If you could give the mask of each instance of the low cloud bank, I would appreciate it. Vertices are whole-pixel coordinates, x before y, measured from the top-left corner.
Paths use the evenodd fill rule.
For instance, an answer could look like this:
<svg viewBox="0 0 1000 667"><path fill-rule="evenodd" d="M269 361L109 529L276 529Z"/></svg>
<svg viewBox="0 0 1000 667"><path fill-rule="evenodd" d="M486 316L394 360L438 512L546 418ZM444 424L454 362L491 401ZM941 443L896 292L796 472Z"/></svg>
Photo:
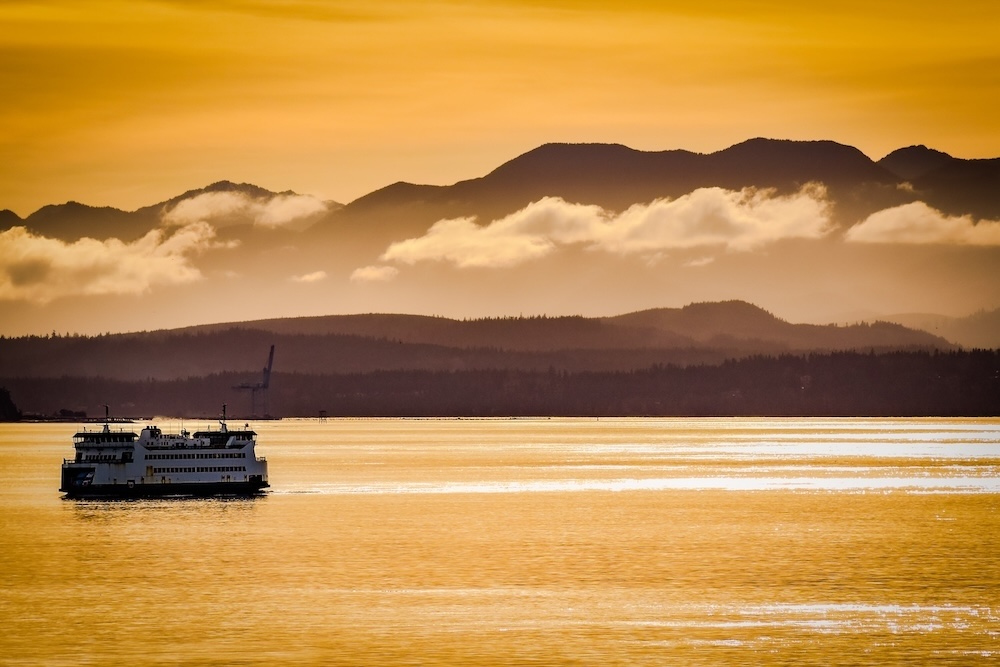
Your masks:
<svg viewBox="0 0 1000 667"><path fill-rule="evenodd" d="M72 243L33 234L24 227L17 226L0 233L0 299L46 303L61 297L87 295L140 294L154 286L188 283L201 279L202 275L190 262L192 256L209 249L223 246L214 240L216 233L212 226L204 222L196 222L172 231L158 229L129 244L115 238L103 240L83 238Z"/></svg>
<svg viewBox="0 0 1000 667"><path fill-rule="evenodd" d="M929 244L942 244L988 246L1000 246L1000 221L983 220L976 223L971 216L948 216L922 202L917 201L877 212L845 233L846 241L866 243Z"/></svg>
<svg viewBox="0 0 1000 667"><path fill-rule="evenodd" d="M196 222L209 222L218 227L228 224L247 223L269 228L276 228L311 219L327 210L327 204L313 197L306 195L277 195L267 198L255 198L241 192L208 192L183 200L163 215L163 222L168 225L184 225Z"/></svg>
<svg viewBox="0 0 1000 667"><path fill-rule="evenodd" d="M548 256L561 247L574 245L624 256L636 255L649 259L668 251L701 248L725 251L750 251L785 239L825 237L831 227L829 206L823 186L808 185L795 194L779 196L770 190L747 189L735 191L715 187L699 189L673 200L661 199L648 204L635 205L621 213L611 213L599 207L569 203L560 198L547 197L488 225L480 226L471 218L441 220L433 225L424 236L391 244L381 257L382 261L411 265L423 261L449 262L460 268L478 267L495 268L513 266Z"/></svg>
<svg viewBox="0 0 1000 667"><path fill-rule="evenodd" d="M355 283L374 282L387 282L395 278L398 273L398 269L391 266L367 266L355 270L350 277L350 281Z"/></svg>
<svg viewBox="0 0 1000 667"><path fill-rule="evenodd" d="M303 283L313 283L323 281L327 276L327 272L320 270L305 274L294 276L290 279L294 282Z"/></svg>

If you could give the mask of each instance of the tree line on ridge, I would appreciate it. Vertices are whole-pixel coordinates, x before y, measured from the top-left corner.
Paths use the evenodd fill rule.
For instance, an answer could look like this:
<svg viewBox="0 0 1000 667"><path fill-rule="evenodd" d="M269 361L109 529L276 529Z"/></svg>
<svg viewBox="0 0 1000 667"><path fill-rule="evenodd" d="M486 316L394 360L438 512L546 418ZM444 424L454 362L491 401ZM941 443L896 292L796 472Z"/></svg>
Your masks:
<svg viewBox="0 0 1000 667"><path fill-rule="evenodd" d="M19 376L0 379L24 414L53 415L62 410L95 416L103 413L103 405L108 404L113 415L137 417L163 416L212 417L224 402L230 404L230 414L238 418L262 416L265 409L272 417L315 416L375 417L658 416L1000 416L1000 350L963 351L830 352L801 355L755 356L712 364L687 365L661 364L628 371L590 371L494 369L466 370L387 370L338 374L274 373L267 393L257 393L257 415L251 415L250 393L234 389L246 376L238 373L220 373L183 379L127 381L95 377L28 378Z"/></svg>

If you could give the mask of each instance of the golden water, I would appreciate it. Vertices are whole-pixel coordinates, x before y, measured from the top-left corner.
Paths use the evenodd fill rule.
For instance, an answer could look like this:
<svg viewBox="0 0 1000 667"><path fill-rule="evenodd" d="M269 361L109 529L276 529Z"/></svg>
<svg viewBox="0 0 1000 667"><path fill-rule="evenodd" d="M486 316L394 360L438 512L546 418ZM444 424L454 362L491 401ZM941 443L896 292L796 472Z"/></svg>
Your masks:
<svg viewBox="0 0 1000 667"><path fill-rule="evenodd" d="M274 665L995 664L1000 656L1000 420L552 420L290 420L255 424L270 467L271 494L252 500L69 501L59 495L59 463L70 455L74 424L0 424L0 665ZM159 420L167 430L180 429L179 421Z"/></svg>

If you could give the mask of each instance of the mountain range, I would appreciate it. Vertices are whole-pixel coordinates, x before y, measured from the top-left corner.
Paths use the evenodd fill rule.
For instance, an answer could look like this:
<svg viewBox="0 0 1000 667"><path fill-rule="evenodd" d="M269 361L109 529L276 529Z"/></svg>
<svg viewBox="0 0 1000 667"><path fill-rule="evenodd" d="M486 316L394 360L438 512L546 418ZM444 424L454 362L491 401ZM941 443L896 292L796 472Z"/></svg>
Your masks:
<svg viewBox="0 0 1000 667"><path fill-rule="evenodd" d="M442 186L397 182L356 199L345 206L330 201L331 210L312 221L312 233L330 232L345 224L360 223L370 218L393 219L403 227L422 232L421 224L447 218L474 216L482 220L498 219L546 196L618 210L660 198L677 198L698 188L717 187L738 190L748 187L771 188L787 194L810 182L824 183L833 193L841 222L848 225L883 207L920 200L949 215L972 215L982 219L1000 219L1000 159L960 159L922 145L901 148L874 162L856 148L831 141L794 141L757 138L708 155L681 150L645 152L617 144L545 144L505 163L485 176ZM181 202L207 193L234 192L258 199L297 194L293 191L273 192L258 186L221 181L130 212L108 207L94 207L75 202L45 206L22 219L11 210L0 210L0 230L20 224L37 233L66 241L82 237L134 239L159 226L162 214Z"/></svg>
<svg viewBox="0 0 1000 667"><path fill-rule="evenodd" d="M847 226L882 208L920 200L952 216L969 214L986 219L1000 219L1000 158L987 160L963 160L919 145L896 150L876 163L855 148L830 141L798 141L754 139L715 153L701 154L681 150L645 152L614 144L546 144L507 162L485 176L447 186L422 186L398 182L351 202L341 213L345 218L376 219L391 211L407 213L398 217L418 225L445 218L473 216L483 220L497 219L547 195L621 211L636 203L681 196L699 188L716 187L738 190L748 187L776 189L780 193L790 193L810 182L824 183L833 195L838 222Z"/></svg>
<svg viewBox="0 0 1000 667"><path fill-rule="evenodd" d="M821 323L891 320L926 329L959 344L1000 346L1000 328L992 314L1000 303L1000 159L960 159L923 146L904 147L876 161L853 147L830 141L753 139L708 155L679 150L648 152L613 144L546 144L508 161L485 175L449 185L392 184L345 204L224 180L130 212L72 202L43 207L24 218L0 210L0 335L58 332L87 334L177 328L193 324L345 313L395 312L477 319L506 314L604 316L686 303L738 300L759 304L791 321ZM961 324L972 313L982 313L976 325Z"/></svg>
<svg viewBox="0 0 1000 667"><path fill-rule="evenodd" d="M759 416L764 415L993 416L1000 396L1000 350L958 350L940 338L890 323L825 326L790 324L748 302L695 303L679 309L655 309L602 318L564 317L517 317L470 320L394 315L328 316L257 321L118 335L0 338L0 413L6 404L6 419L35 418L78 419L109 408L114 416L161 415L196 417L214 414L220 402L229 403L231 416L479 416L610 415Z"/></svg>
<svg viewBox="0 0 1000 667"><path fill-rule="evenodd" d="M228 372L256 372L270 345L277 347L277 367L284 373L340 374L398 370L438 371L508 369L523 371L630 371L660 364L710 364L748 356L844 351L952 350L956 347L942 338L887 322L846 326L790 324L747 302L697 303L678 309L658 309L602 318L566 317L497 318L462 321L437 317L396 315L325 316L242 322L96 337L70 336L27 337L0 339L0 378L33 377L107 378L126 381L175 380Z"/></svg>

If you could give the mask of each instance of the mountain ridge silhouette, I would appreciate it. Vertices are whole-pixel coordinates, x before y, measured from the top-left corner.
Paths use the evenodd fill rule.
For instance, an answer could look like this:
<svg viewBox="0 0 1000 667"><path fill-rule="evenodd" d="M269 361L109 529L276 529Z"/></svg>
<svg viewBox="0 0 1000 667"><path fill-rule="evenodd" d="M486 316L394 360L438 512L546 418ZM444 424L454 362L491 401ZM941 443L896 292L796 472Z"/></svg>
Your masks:
<svg viewBox="0 0 1000 667"><path fill-rule="evenodd" d="M372 372L378 370L461 370L499 368L538 370L550 367L560 370L630 370L658 364L720 363L726 359L763 354L800 354L822 351L861 350L952 350L956 347L941 337L888 322L844 326L789 323L748 302L737 301L693 303L683 307L650 309L611 317L505 317L464 320L425 316L380 314L323 316L222 323L136 333L86 336L0 338L0 377L98 376L132 380L168 379L254 369L267 345L275 343L281 372L312 373Z"/></svg>
<svg viewBox="0 0 1000 667"><path fill-rule="evenodd" d="M813 181L826 185L845 225L854 223L875 210L925 197L928 203L951 215L1000 216L1000 159L965 160L921 146L901 147L876 162L854 147L828 140L805 141L754 138L708 154L683 150L643 151L611 143L546 143L508 160L482 176L443 185L416 184L402 181L384 186L342 205L331 201L330 211L313 225L312 233L342 233L355 226L384 238L403 229L423 231L429 223L448 217L474 217L483 223L511 213L542 197L555 196L574 203L593 204L615 211L659 198L675 198L702 187L774 189L785 194ZM296 194L290 190L275 192L255 185L222 180L131 211L72 202L46 205L22 219L10 210L0 211L0 230L23 224L37 233L67 240L86 235L98 238L136 239L160 223L160 214L181 201L209 192L240 192L256 198Z"/></svg>

